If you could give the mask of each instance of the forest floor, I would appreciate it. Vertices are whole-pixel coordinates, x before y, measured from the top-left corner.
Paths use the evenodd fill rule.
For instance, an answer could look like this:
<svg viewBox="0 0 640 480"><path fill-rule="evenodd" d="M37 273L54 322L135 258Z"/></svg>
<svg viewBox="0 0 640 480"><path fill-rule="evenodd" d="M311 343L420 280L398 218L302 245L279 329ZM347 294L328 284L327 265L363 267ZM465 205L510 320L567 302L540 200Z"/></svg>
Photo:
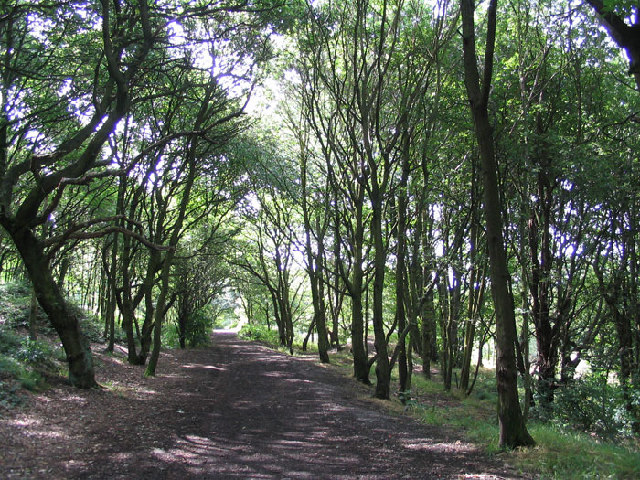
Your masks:
<svg viewBox="0 0 640 480"><path fill-rule="evenodd" d="M0 413L0 479L35 478L184 479L195 478L284 479L288 478L331 479L428 479L435 478L492 479L521 478L517 472L503 463L499 455L487 456L476 446L465 442L458 432L442 427L421 425L401 412L388 414L379 402L371 399L371 388L346 378L333 369L318 364L315 356L290 357L255 343L240 340L233 333L215 333L210 348L163 351L156 378L143 378L141 368L128 365L122 349L109 356L94 348L97 379L105 388L81 392L60 381L44 393L32 394L24 407Z"/></svg>

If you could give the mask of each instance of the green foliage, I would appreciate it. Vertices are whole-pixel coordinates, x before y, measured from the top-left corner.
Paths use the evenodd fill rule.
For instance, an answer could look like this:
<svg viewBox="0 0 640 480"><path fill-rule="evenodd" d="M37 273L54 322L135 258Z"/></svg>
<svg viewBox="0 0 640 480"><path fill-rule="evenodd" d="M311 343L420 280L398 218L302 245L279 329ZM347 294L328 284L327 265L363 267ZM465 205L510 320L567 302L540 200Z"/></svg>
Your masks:
<svg viewBox="0 0 640 480"><path fill-rule="evenodd" d="M20 385L18 382L12 381L8 381L0 380L0 409L10 409L17 406L21 405L24 401L24 397L19 393ZM2 362L2 357L0 357L0 365Z"/></svg>
<svg viewBox="0 0 640 480"><path fill-rule="evenodd" d="M280 342L279 339L278 332L270 329L263 325L259 325L245 324L240 330L239 334L241 338L263 342L273 346L278 346Z"/></svg>
<svg viewBox="0 0 640 480"><path fill-rule="evenodd" d="M162 345L168 348L179 348L179 336L178 329L177 325L173 322L169 322L162 330Z"/></svg>
<svg viewBox="0 0 640 480"><path fill-rule="evenodd" d="M5 360L0 371L8 372L12 376L20 378L24 376L21 372L33 371L42 372L52 372L57 371L57 366L54 360L60 360L60 354L61 350L54 348L44 341L32 340L17 333L12 329L5 326L0 326L0 354ZM28 384L32 375L26 375ZM29 388L26 384L24 388Z"/></svg>
<svg viewBox="0 0 640 480"><path fill-rule="evenodd" d="M5 324L0 324L0 408L10 408L19 405L23 402L22 389L33 391L41 389L46 387L45 376L59 374L59 366L56 362L59 358L59 351L43 341L34 341L20 334L13 328ZM6 307L6 302L0 302L1 306Z"/></svg>
<svg viewBox="0 0 640 480"><path fill-rule="evenodd" d="M184 324L185 332L185 346L193 348L210 345L210 336L219 316L217 316L212 305L208 304L200 308L189 314ZM180 345L180 332L177 319L167 324L162 330L163 339L162 344L172 348L178 348Z"/></svg>
<svg viewBox="0 0 640 480"><path fill-rule="evenodd" d="M629 434L630 420L627 416L622 387L610 382L605 371L596 372L574 381L569 385L560 389L556 392L554 404L554 422L566 430L580 430L584 432L594 433L601 437L613 439L623 434Z"/></svg>
<svg viewBox="0 0 640 480"><path fill-rule="evenodd" d="M97 343L102 343L104 340L103 333L104 326L100 318L88 312L77 306L72 306L73 310L79 318L82 331L87 338L92 342Z"/></svg>
<svg viewBox="0 0 640 480"><path fill-rule="evenodd" d="M20 343L20 346L15 353L15 358L25 363L36 366L46 364L48 363L53 355L53 352L51 348L48 344L27 338L23 338Z"/></svg>
<svg viewBox="0 0 640 480"><path fill-rule="evenodd" d="M21 337L16 334L13 330L9 328L5 325L0 324L0 354L8 355L16 351L20 348L21 342Z"/></svg>
<svg viewBox="0 0 640 480"><path fill-rule="evenodd" d="M36 371L27 367L14 358L2 355L0 358L0 371L3 377L15 380L19 383L20 387L30 390L35 390L45 385L41 375Z"/></svg>
<svg viewBox="0 0 640 480"><path fill-rule="evenodd" d="M536 473L536 478L547 479L569 479L608 478L631 479L640 477L640 452L611 443L599 443L589 436L584 434L563 432L552 426L540 424L532 424L529 428L530 432L537 442L537 447L518 451L513 454L516 465L524 470Z"/></svg>
<svg viewBox="0 0 640 480"><path fill-rule="evenodd" d="M45 366L50 367L54 365L50 355L50 350L40 342L34 342L20 336L4 326L0 326L0 407L7 409L22 404L24 397L20 390L25 389L33 391L43 388L46 384L41 373Z"/></svg>
<svg viewBox="0 0 640 480"><path fill-rule="evenodd" d="M637 2L629 0L602 0L603 6L603 11L607 13L612 13L626 17L632 15L635 8L637 8Z"/></svg>
<svg viewBox="0 0 640 480"><path fill-rule="evenodd" d="M555 425L530 422L528 429L537 442L537 447L515 450L506 461L514 464L521 471L535 473L536 478L559 479L609 478L638 478L640 474L640 451L614 443L601 441L588 434L567 431ZM455 391L444 393L440 382L425 379L419 375L414 376L412 398L405 409L425 423L462 429L469 440L481 445L490 453L500 453L498 442L498 427L495 414L495 378L488 369L479 374L474 391L468 398ZM582 405L583 412L590 408L595 409L593 397L605 396L599 401L612 404L607 406L613 424L621 420L617 416L622 408L621 393L616 385L607 384L605 375L597 374L584 379L584 385L576 385L576 395L583 395L582 399L573 398ZM564 392L557 392L558 409L570 407L570 397L563 398ZM566 395L570 394L574 389L568 389ZM596 419L600 414L592 412Z"/></svg>
<svg viewBox="0 0 640 480"><path fill-rule="evenodd" d="M210 304L208 304L192 313L189 318L188 327L186 330L186 342L189 347L207 346L210 342L210 337L214 324L214 313Z"/></svg>
<svg viewBox="0 0 640 480"><path fill-rule="evenodd" d="M17 327L23 327L28 325L29 315L29 305L31 294L31 285L27 282L11 282L0 285L0 297L3 301L0 301L0 322Z"/></svg>

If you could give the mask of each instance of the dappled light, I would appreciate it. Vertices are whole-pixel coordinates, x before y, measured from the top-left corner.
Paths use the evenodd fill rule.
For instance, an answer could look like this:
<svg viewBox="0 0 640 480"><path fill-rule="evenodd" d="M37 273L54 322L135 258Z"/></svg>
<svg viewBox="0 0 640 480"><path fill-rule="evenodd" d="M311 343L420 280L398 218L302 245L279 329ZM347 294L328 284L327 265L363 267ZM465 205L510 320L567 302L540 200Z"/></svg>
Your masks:
<svg viewBox="0 0 640 480"><path fill-rule="evenodd" d="M183 366L183 368L188 369L195 369L216 370L223 371L226 369L224 368L212 365L189 364Z"/></svg>
<svg viewBox="0 0 640 480"><path fill-rule="evenodd" d="M377 479L452 478L640 478L640 1L623 0L51 0L2 0L0 10L0 479L352 478Z"/></svg>
<svg viewBox="0 0 640 480"><path fill-rule="evenodd" d="M56 457L21 459L36 469L46 463L48 471L67 477L100 475L106 471L116 478L131 476L138 478L351 478L362 475L371 478L426 478L430 475L503 474L508 471L500 464L482 455L477 447L464 442L454 434L422 426L405 416L391 417L366 399L366 387L351 383L334 372L318 367L307 359L290 357L257 345L240 341L234 335L217 334L211 348L172 353L165 356L167 371L153 380L136 375L108 389L84 392L62 389L55 393L56 402L41 402L49 416L23 415L3 427L30 432L24 441L45 442L58 453ZM83 425L62 423L56 405L79 405L87 422ZM118 413L105 419L97 404ZM406 459L401 468L396 465L396 458ZM68 450L64 445L77 445ZM93 459L99 454L99 464Z"/></svg>

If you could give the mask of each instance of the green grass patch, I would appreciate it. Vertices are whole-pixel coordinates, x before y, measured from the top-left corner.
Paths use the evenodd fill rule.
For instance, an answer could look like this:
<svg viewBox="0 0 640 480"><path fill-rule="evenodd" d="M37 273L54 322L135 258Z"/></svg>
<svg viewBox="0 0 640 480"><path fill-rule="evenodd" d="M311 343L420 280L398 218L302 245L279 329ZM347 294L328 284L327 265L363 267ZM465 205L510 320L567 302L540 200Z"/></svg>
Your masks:
<svg viewBox="0 0 640 480"><path fill-rule="evenodd" d="M590 479L594 478L633 479L640 478L640 452L637 444L625 446L611 442L605 442L586 434L566 432L552 425L531 422L528 428L538 445L532 448L520 449L508 453L503 458L517 469L543 479ZM482 368L472 393L468 396L454 387L450 392L445 392L439 379L429 380L420 375L413 375L411 397L404 411L427 424L459 429L468 441L481 445L488 454L503 453L498 444L499 434L496 407L497 398L494 371ZM331 360L336 369L346 376L352 376L351 356L346 351L331 355ZM392 385L397 387L397 371L393 370ZM370 378L375 381L373 373Z"/></svg>
<svg viewBox="0 0 640 480"><path fill-rule="evenodd" d="M544 424L533 424L528 428L537 443L536 447L519 450L513 453L515 464L523 470L538 473L543 479L581 479L594 478L635 479L640 478L640 452L635 448L604 442L600 442L586 434L563 432L552 426Z"/></svg>
<svg viewBox="0 0 640 480"><path fill-rule="evenodd" d="M0 372L2 372L2 378L8 380L7 384L10 384L12 379L18 382L20 387L25 389L34 391L44 386L45 383L43 378L37 371L28 368L17 360L9 356L1 355L0 358Z"/></svg>
<svg viewBox="0 0 640 480"><path fill-rule="evenodd" d="M537 445L531 448L519 449L508 454L507 461L520 470L545 479L586 479L597 478L630 479L640 478L640 453L636 445L625 446L611 442L604 442L587 434L566 432L552 425L532 422L527 426ZM422 422L435 425L459 428L470 442L482 445L489 454L501 452L498 442L499 433L496 412L495 379L490 371L485 371L479 379L473 393L467 397L455 388L450 392L444 392L441 383L418 376L413 377L414 399L410 401L408 411Z"/></svg>

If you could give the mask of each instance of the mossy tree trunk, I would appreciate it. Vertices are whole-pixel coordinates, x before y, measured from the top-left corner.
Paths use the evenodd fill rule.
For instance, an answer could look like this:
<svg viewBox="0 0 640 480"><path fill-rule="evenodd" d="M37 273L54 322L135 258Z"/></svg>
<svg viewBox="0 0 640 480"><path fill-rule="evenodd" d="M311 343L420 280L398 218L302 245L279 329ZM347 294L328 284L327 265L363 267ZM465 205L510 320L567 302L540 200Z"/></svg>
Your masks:
<svg viewBox="0 0 640 480"><path fill-rule="evenodd" d="M69 380L72 385L81 388L92 388L97 386L95 379L89 340L82 333L78 316L65 300L59 287L55 281L48 264L48 260L42 243L29 228L22 227L14 228L11 224L2 223L13 240L22 258L33 286L34 292L42 309L47 315L52 326L58 334L66 354L69 367Z"/></svg>

